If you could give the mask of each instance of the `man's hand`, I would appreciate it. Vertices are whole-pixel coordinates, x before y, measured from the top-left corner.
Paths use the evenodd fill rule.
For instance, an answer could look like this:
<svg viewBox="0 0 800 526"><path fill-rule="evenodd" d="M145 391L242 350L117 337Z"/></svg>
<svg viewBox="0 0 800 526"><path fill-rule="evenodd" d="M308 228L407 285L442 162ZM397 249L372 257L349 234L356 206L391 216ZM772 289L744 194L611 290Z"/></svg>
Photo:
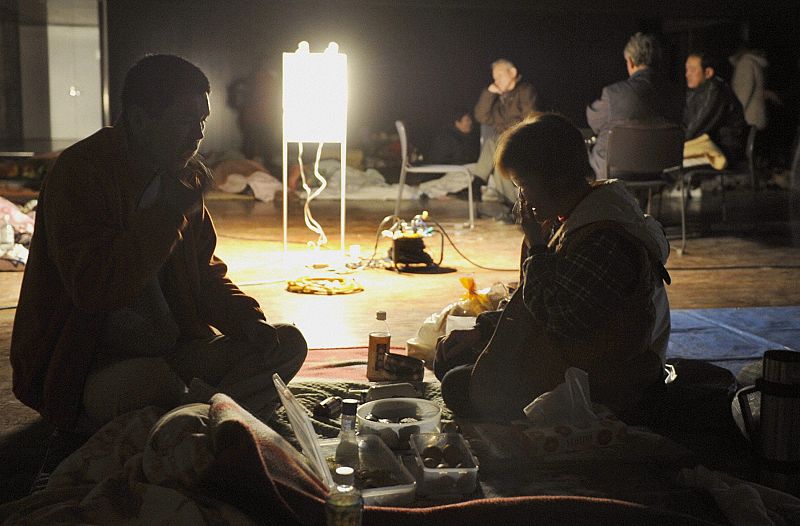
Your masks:
<svg viewBox="0 0 800 526"><path fill-rule="evenodd" d="M488 91L495 94L502 95L503 91L495 84L493 83L488 86Z"/></svg>
<svg viewBox="0 0 800 526"><path fill-rule="evenodd" d="M187 216L199 210L201 206L201 194L196 185L196 176L193 169L189 167L185 167L175 172L163 172L160 174L161 178L161 193L166 205L175 209Z"/></svg>
<svg viewBox="0 0 800 526"><path fill-rule="evenodd" d="M469 351L474 349L480 343L481 339L480 331L474 328L465 330L454 330L448 335L437 340L435 361L442 361L446 363L458 359Z"/></svg>
<svg viewBox="0 0 800 526"><path fill-rule="evenodd" d="M242 327L243 332L245 337L248 342L258 347L259 350L265 353L270 353L278 346L279 340L276 329L264 320L255 320L245 323Z"/></svg>

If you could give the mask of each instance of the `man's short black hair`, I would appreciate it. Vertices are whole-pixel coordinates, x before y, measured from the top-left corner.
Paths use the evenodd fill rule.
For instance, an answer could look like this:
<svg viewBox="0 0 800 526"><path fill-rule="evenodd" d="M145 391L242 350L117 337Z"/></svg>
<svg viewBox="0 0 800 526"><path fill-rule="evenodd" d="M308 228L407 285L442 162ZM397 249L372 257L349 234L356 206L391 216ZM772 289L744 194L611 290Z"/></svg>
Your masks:
<svg viewBox="0 0 800 526"><path fill-rule="evenodd" d="M695 50L688 53L688 57L698 57L700 60L702 69L704 70L710 67L716 70L717 64L716 58L705 50Z"/></svg>
<svg viewBox="0 0 800 526"><path fill-rule="evenodd" d="M122 104L123 112L132 105L140 106L148 115L155 116L159 115L175 101L176 97L187 94L200 95L210 92L210 84L208 78L199 68L182 58L174 55L160 54L150 54L140 60L129 69L126 75L122 92Z"/></svg>
<svg viewBox="0 0 800 526"><path fill-rule="evenodd" d="M467 108L461 107L457 107L459 108L454 108L451 114L451 124L461 120L465 115L469 115L471 118L471 112Z"/></svg>

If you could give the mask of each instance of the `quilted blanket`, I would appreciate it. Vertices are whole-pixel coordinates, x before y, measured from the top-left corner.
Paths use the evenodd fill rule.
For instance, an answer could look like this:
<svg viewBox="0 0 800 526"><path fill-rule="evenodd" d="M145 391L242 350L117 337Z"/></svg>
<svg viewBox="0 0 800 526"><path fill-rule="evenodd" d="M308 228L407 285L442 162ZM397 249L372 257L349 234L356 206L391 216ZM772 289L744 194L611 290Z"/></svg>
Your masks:
<svg viewBox="0 0 800 526"><path fill-rule="evenodd" d="M167 412L150 407L122 415L101 429L56 469L45 489L20 500L0 506L0 521L4 524L245 524L323 524L325 488L312 472L303 456L290 443L294 438L282 408L268 426L255 419L224 394L216 394L208 404L192 404ZM593 458L578 458L544 466L526 465L527 469L508 469L516 464L502 455L480 465L484 482L476 500L448 504L436 503L420 508L364 508L364 525L438 525L450 523L524 523L533 515L542 524L707 524L719 516L700 506L676 507L676 487L661 465L639 459L639 469L609 460L624 461L624 448L613 453L600 450ZM343 382L314 382L290 385L295 397L307 408L330 394L345 395L350 388L365 386ZM617 479L645 480L647 495L611 491ZM332 421L313 420L316 431L323 436L334 436L338 430ZM438 385L429 385L425 397L441 401ZM649 436L641 436L639 454L648 447ZM602 484L586 482L601 475ZM600 466L617 466L603 474ZM635 487L629 481L622 489ZM483 439L491 438L484 429Z"/></svg>

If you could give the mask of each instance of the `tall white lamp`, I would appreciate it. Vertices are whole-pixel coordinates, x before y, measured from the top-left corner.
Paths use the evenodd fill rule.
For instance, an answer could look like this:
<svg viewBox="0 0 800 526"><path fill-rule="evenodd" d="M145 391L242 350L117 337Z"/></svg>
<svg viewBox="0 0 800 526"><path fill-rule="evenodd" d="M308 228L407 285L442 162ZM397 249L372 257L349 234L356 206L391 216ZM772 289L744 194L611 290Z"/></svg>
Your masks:
<svg viewBox="0 0 800 526"><path fill-rule="evenodd" d="M348 102L347 55L338 52L338 44L332 41L322 53L311 53L308 42L302 40L294 53L283 53L283 139L282 144L283 164L282 168L283 182L283 230L284 254L288 249L288 166L287 151L289 142L298 143L298 148L302 148L302 143L309 142L326 143L340 143L340 158L340 223L341 233L340 250L344 255L345 245L345 214L347 109ZM308 213L305 222L311 228Z"/></svg>

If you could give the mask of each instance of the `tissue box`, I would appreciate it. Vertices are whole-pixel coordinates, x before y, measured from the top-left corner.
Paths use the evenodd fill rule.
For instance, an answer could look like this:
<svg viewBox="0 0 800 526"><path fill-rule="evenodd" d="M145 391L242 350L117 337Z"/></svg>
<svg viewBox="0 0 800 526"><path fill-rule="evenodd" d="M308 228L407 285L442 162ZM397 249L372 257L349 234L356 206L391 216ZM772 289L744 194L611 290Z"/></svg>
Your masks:
<svg viewBox="0 0 800 526"><path fill-rule="evenodd" d="M530 456L540 456L587 450L609 446L623 441L627 432L627 426L612 413L607 410L596 412L598 418L581 427L566 424L550 427L533 426L529 423L522 421L514 423L520 432L525 441L524 448Z"/></svg>

